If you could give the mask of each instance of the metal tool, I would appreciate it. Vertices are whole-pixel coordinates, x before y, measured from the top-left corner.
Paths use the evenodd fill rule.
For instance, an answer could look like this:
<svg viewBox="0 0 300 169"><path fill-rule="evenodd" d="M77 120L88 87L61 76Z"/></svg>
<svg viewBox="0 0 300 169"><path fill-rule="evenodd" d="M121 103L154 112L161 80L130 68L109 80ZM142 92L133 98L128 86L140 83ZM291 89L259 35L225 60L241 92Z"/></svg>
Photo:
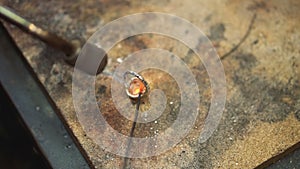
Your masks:
<svg viewBox="0 0 300 169"><path fill-rule="evenodd" d="M25 19L2 6L0 6L0 18L1 18L14 25L15 25L20 28L20 29L37 38L44 42L50 46L63 52L66 56L64 59L66 62L74 66L76 62L77 58L78 55L81 49L81 45L79 41L73 40L75 41L70 42L61 37L60 37L55 34L45 30L39 27ZM98 68L97 73L98 74L102 72L105 67L107 63L107 56L105 56ZM88 71L82 70L88 73L91 73Z"/></svg>

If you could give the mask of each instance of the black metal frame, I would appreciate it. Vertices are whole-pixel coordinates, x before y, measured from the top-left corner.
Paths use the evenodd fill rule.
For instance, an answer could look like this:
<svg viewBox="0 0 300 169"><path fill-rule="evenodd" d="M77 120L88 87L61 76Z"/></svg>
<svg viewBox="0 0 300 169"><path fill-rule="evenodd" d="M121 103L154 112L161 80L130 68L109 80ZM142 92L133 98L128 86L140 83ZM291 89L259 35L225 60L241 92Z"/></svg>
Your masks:
<svg viewBox="0 0 300 169"><path fill-rule="evenodd" d="M45 89L36 76L34 72L0 21L0 83L16 108L22 120L30 132L40 150L49 163L52 168L63 169L73 169L77 168L84 169L93 168L85 153L66 124L59 111Z"/></svg>

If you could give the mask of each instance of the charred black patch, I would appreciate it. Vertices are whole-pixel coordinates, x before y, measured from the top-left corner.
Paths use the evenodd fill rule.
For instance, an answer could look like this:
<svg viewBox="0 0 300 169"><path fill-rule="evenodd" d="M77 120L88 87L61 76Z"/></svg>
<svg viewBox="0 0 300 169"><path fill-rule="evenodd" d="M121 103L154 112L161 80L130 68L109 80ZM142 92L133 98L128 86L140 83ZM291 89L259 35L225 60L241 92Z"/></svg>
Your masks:
<svg viewBox="0 0 300 169"><path fill-rule="evenodd" d="M295 116L299 122L300 120L300 110L298 110L295 112Z"/></svg>
<svg viewBox="0 0 300 169"><path fill-rule="evenodd" d="M258 119L262 121L269 122L275 122L283 120L288 116L288 114L296 109L294 101L296 100L295 90L299 90L296 85L288 84L284 84L267 81L263 76L254 75L251 70L256 64L256 58L251 54L240 54L234 57L239 63L240 67L234 74L234 78L233 80L239 88L244 99L241 99L241 102L244 102L243 107L245 109L249 109L249 112L253 119Z"/></svg>
<svg viewBox="0 0 300 169"><path fill-rule="evenodd" d="M250 53L245 53L247 54L239 54L235 56L234 55L234 59L235 59L239 61L240 68L243 69L249 69L253 67L257 64L257 60L255 56L254 55Z"/></svg>
<svg viewBox="0 0 300 169"><path fill-rule="evenodd" d="M223 23L218 23L216 24L211 26L210 29L210 35L209 37L212 41L225 39L224 37L225 27Z"/></svg>
<svg viewBox="0 0 300 169"><path fill-rule="evenodd" d="M125 38L125 43L128 45L134 47L132 48L137 48L139 50L143 49L147 49L148 48L144 41L143 42L142 38L139 38L142 36L134 36L130 37L126 39Z"/></svg>
<svg viewBox="0 0 300 169"><path fill-rule="evenodd" d="M100 85L98 89L98 93L105 93L107 88L105 85Z"/></svg>

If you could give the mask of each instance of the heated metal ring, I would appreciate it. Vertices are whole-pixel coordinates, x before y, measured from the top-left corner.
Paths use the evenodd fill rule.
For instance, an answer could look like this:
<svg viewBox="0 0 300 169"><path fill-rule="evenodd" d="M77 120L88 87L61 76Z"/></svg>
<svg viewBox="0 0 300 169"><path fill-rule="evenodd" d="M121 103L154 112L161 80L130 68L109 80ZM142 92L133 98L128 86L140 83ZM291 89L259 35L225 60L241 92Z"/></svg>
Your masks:
<svg viewBox="0 0 300 169"><path fill-rule="evenodd" d="M137 73L133 71L126 71L124 74L124 78L126 90L127 95L131 98L138 98L140 94L142 97L148 90L149 92L149 86L147 82L146 82L142 76ZM134 76L128 81L130 82L126 82L127 79L125 78L129 75L130 75Z"/></svg>

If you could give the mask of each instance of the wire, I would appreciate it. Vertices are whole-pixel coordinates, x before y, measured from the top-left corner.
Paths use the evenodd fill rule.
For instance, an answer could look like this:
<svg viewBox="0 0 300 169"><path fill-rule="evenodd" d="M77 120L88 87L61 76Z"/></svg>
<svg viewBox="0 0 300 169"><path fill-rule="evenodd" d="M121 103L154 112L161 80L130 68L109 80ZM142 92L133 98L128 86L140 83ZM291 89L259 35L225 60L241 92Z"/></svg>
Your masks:
<svg viewBox="0 0 300 169"><path fill-rule="evenodd" d="M127 157L130 149L131 147L132 140L131 140L134 135L134 131L136 127L136 122L139 114L139 110L141 101L141 93L139 93L137 100L136 106L135 115L132 127L131 128L128 144L125 155L123 165L123 167L121 168L126 169L127 165L128 167L128 162L129 158Z"/></svg>

